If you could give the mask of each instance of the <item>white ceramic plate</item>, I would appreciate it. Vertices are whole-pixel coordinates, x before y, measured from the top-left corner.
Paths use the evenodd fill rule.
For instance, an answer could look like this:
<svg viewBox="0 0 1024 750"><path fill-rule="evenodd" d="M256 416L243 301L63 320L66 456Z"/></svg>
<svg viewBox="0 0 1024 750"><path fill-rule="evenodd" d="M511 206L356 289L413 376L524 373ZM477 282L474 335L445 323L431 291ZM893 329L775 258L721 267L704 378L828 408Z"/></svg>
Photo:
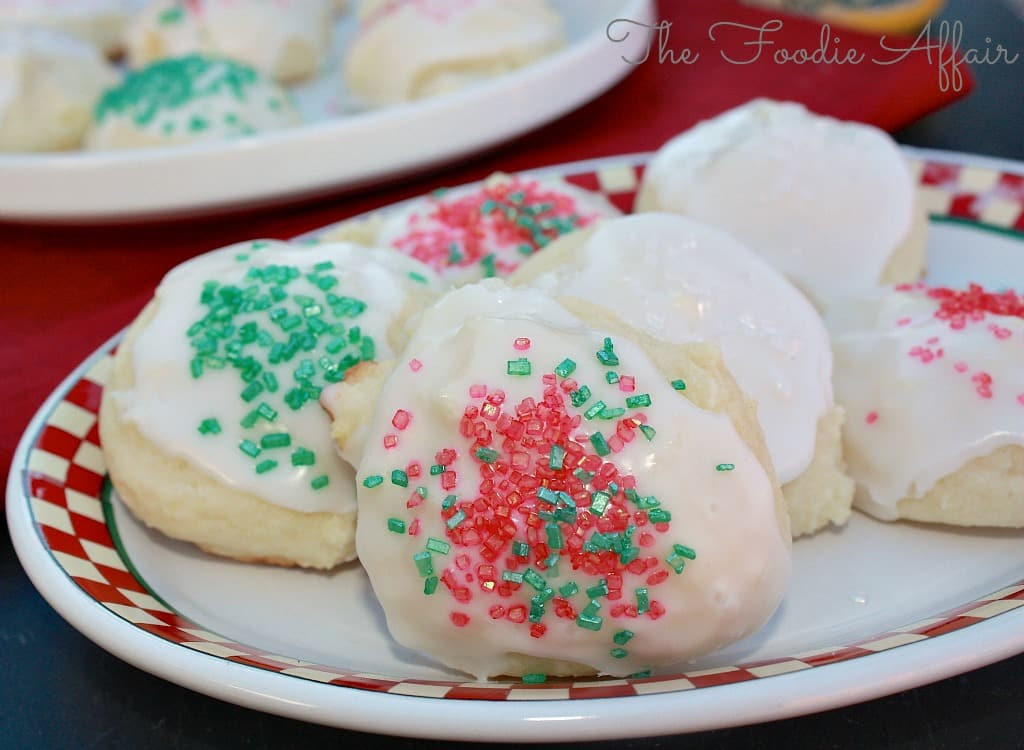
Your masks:
<svg viewBox="0 0 1024 750"><path fill-rule="evenodd" d="M421 737L517 740L587 740L700 730L798 715L857 702L937 680L1024 651L1024 549L1020 532L887 524L856 514L845 529L825 532L795 543L795 579L779 612L762 632L707 658L650 676L618 680L553 680L543 685L471 682L392 642L362 570L356 564L331 574L251 566L214 558L143 528L105 488L95 416L116 338L74 371L47 401L29 426L15 456L8 487L7 518L19 557L39 591L72 625L112 653L159 676L228 701L279 714L348 728ZM1024 165L932 152L911 152L920 161L921 192L933 213L928 262L932 281L954 284L975 280L994 285L1024 287ZM636 156L561 166L553 171L576 183L601 190L620 206L630 203L645 156Z"/></svg>
<svg viewBox="0 0 1024 750"><path fill-rule="evenodd" d="M40 154L0 154L0 218L39 221L124 219L198 212L304 197L342 188L352 188L449 162L548 123L602 94L633 69L621 57L631 58L647 44L645 35L633 34L619 44L608 41L605 30L610 20L623 17L646 22L653 18L652 0L552 0L563 13L570 42L565 49L526 68L460 92L377 111L330 117L324 112L345 96L332 93L341 86L328 76L298 92L300 106L315 122L293 129L235 141L117 152Z"/></svg>

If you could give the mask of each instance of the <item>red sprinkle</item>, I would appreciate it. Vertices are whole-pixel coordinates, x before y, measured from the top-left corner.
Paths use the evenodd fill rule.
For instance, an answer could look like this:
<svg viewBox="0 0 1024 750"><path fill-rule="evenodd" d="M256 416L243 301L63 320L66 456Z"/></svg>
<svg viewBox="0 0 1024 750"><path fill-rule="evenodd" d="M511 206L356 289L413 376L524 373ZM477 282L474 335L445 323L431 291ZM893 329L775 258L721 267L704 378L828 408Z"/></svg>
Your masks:
<svg viewBox="0 0 1024 750"><path fill-rule="evenodd" d="M514 348L519 351L525 351L530 349L531 343L530 339L526 337L519 337L521 338L516 338L513 344Z"/></svg>
<svg viewBox="0 0 1024 750"><path fill-rule="evenodd" d="M423 366L421 361L415 358L409 361L409 366L413 372L417 372L421 370Z"/></svg>
<svg viewBox="0 0 1024 750"><path fill-rule="evenodd" d="M411 420L411 414L407 411L403 409L398 409L395 413L392 419L392 426L401 431L407 428Z"/></svg>
<svg viewBox="0 0 1024 750"><path fill-rule="evenodd" d="M398 439L397 435L392 434L388 434L384 436L383 441L384 448L389 450L395 447L398 443Z"/></svg>
<svg viewBox="0 0 1024 750"><path fill-rule="evenodd" d="M872 425L878 421L879 417L878 412L872 411L865 417L865 421L868 425Z"/></svg>
<svg viewBox="0 0 1024 750"><path fill-rule="evenodd" d="M458 627L463 627L468 624L470 620L469 616L463 613L459 612L451 612L450 618L453 624Z"/></svg>

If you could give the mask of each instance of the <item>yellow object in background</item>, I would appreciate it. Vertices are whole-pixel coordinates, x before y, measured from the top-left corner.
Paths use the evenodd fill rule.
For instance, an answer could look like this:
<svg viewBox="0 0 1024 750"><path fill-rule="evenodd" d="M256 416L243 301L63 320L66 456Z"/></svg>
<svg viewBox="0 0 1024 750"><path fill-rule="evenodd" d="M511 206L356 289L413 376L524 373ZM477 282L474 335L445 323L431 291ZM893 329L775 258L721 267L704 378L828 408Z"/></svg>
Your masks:
<svg viewBox="0 0 1024 750"><path fill-rule="evenodd" d="M748 4L776 8L797 13L813 15L825 21L866 33L881 34L912 34L920 30L928 20L938 13L944 5L944 0L745 0Z"/></svg>

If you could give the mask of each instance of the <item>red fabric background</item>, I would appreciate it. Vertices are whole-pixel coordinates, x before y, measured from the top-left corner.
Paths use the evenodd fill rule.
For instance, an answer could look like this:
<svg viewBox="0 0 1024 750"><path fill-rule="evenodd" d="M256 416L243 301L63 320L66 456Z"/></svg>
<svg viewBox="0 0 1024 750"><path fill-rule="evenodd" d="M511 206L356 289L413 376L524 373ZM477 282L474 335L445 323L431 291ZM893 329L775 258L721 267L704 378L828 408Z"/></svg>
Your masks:
<svg viewBox="0 0 1024 750"><path fill-rule="evenodd" d="M255 237L285 238L441 185L477 180L498 168L510 171L593 157L656 149L669 137L698 121L758 95L801 101L820 113L869 122L893 131L964 94L971 84L969 74L962 92L941 92L936 67L919 53L896 65L777 65L767 57L752 65L733 65L720 58L722 49L736 59L751 54L738 37L721 36L717 48L707 41L708 26L722 20L758 25L777 16L733 3L702 0L662 0L660 17L672 22L671 48L689 47L701 52L701 60L694 66L657 64L655 53L616 88L584 108L540 130L440 173L354 195L341 195L302 204L219 217L130 226L52 227L0 223L0 256L6 282L0 296L0 372L5 404L0 422L0 467L8 466L16 444L28 420L55 385L90 352L134 317L167 270L192 255L232 242ZM812 21L786 17L783 30L773 37L781 46L817 49L822 26ZM843 47L878 53L878 39L837 29ZM609 54L618 54L610 43Z"/></svg>

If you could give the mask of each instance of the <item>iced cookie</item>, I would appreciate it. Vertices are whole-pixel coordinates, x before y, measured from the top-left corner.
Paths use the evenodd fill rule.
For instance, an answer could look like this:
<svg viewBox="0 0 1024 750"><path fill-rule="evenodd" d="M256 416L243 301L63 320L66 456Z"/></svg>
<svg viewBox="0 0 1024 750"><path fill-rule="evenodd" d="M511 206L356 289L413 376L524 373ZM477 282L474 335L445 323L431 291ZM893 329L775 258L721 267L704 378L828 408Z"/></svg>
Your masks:
<svg viewBox="0 0 1024 750"><path fill-rule="evenodd" d="M561 235L592 224L597 219L620 215L618 209L601 196L557 179L536 179L497 173L481 184L437 191L429 196L399 205L366 219L346 222L327 234L327 238L358 242L369 246L390 247L429 265L448 281L458 285L496 276L507 276L531 255Z"/></svg>
<svg viewBox="0 0 1024 750"><path fill-rule="evenodd" d="M139 519L169 536L192 542L208 551L237 559L326 569L354 557L355 501L351 473L335 452L327 418L316 402L323 387L341 380L358 363L392 355L404 344L402 321L434 299L441 284L427 267L399 255L339 244L300 248L270 240L235 245L194 259L170 271L121 344L101 408L100 431L110 476L121 497Z"/></svg>
<svg viewBox="0 0 1024 750"><path fill-rule="evenodd" d="M334 9L331 0L176 0L153 0L130 27L127 39L128 58L136 68L164 58L197 53L229 58L248 64L281 83L293 83L309 78L319 71L331 45Z"/></svg>
<svg viewBox="0 0 1024 750"><path fill-rule="evenodd" d="M990 292L974 284L965 289L938 288L917 284L897 286L868 298L847 301L831 310L828 318L836 357L835 385L837 398L850 416L843 435L850 472L859 484L855 506L883 520L909 519L972 526L1024 527L1024 297L1011 291Z"/></svg>
<svg viewBox="0 0 1024 750"><path fill-rule="evenodd" d="M568 296L591 299L635 328L663 343L711 342L721 348L724 362L743 391L757 403L757 414L791 514L793 536L815 531L830 523L843 524L849 516L854 484L844 473L840 437L843 414L832 401L832 352L825 327L813 306L793 285L741 243L716 228L673 214L647 213L602 222L593 229L565 236L523 265L509 280L515 284L529 284L557 297ZM630 377L616 371L613 377Z"/></svg>
<svg viewBox="0 0 1024 750"><path fill-rule="evenodd" d="M349 90L368 106L379 106L414 100L458 90L517 69L548 55L566 44L561 16L544 0L386 0L361 8L362 26L346 55L343 71Z"/></svg>
<svg viewBox="0 0 1024 750"><path fill-rule="evenodd" d="M90 44L64 34L40 28L0 28L0 151L51 151L78 148L92 121L92 111L103 90L117 82L118 73Z"/></svg>
<svg viewBox="0 0 1024 750"><path fill-rule="evenodd" d="M821 303L838 294L872 289L880 284L916 281L923 269L927 227L925 212L915 204L915 185L906 161L893 140L878 128L816 115L797 104L759 99L701 123L666 143L649 163L637 198L638 211L670 211L716 225L738 238Z"/></svg>
<svg viewBox="0 0 1024 750"><path fill-rule="evenodd" d="M91 44L106 56L115 56L121 49L125 29L143 4L145 0L1 0L0 5L0 29L7 27L27 27L48 29L73 36Z"/></svg>
<svg viewBox="0 0 1024 750"><path fill-rule="evenodd" d="M602 673L622 676L695 658L755 631L771 616L786 589L790 568L788 521L754 414L711 346L662 346L639 335L585 302L569 302L575 313L535 290L515 290L491 280L454 291L427 312L379 396L358 470L359 522L356 545L395 640L474 676ZM629 389L608 373L631 373Z"/></svg>
<svg viewBox="0 0 1024 750"><path fill-rule="evenodd" d="M97 104L93 126L86 140L87 147L94 150L148 147L226 140L289 128L299 123L299 117L286 91L254 69L226 59L190 55L185 57L160 60L141 70L128 73L122 84L107 91Z"/></svg>

